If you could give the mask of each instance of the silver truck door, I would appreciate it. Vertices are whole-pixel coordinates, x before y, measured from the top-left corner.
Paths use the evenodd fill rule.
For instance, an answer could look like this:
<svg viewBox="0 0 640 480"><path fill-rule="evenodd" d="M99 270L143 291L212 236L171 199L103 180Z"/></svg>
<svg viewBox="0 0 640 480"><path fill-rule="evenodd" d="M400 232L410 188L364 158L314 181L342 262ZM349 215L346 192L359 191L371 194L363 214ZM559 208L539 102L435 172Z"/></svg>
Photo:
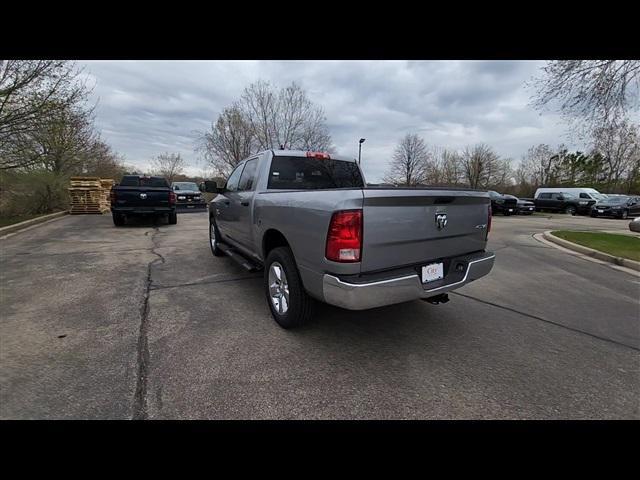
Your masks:
<svg viewBox="0 0 640 480"><path fill-rule="evenodd" d="M241 245L247 248L252 247L253 217L253 200L256 183L256 175L258 160L257 158L252 158L245 163L245 166L240 178L238 189L234 194L230 206L234 224L232 229L236 235L235 240Z"/></svg>
<svg viewBox="0 0 640 480"><path fill-rule="evenodd" d="M216 221L219 229L223 237L228 237L234 240L237 235L234 230L235 224L233 217L233 203L237 195L237 190L241 174L244 167L244 163L240 163L230 175L225 188L225 192L219 195L215 202L216 212Z"/></svg>

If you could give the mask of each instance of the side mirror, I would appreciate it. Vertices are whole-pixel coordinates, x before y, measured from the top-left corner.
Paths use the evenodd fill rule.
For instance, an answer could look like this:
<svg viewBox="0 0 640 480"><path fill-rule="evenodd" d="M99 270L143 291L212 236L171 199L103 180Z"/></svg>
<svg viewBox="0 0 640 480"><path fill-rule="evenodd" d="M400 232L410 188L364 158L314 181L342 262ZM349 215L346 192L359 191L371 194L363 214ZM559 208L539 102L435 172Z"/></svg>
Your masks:
<svg viewBox="0 0 640 480"><path fill-rule="evenodd" d="M198 188L201 192L205 192L205 187L204 183L200 183L199 185L198 183Z"/></svg>
<svg viewBox="0 0 640 480"><path fill-rule="evenodd" d="M210 193L219 193L219 190L215 181L205 181L204 184L204 191Z"/></svg>

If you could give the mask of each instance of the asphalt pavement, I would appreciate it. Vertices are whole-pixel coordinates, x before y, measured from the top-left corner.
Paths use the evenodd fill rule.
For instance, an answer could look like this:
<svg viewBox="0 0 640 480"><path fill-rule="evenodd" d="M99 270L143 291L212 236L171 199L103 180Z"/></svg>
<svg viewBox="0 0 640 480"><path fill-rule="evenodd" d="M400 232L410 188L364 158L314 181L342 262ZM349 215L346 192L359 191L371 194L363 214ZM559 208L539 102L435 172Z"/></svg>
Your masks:
<svg viewBox="0 0 640 480"><path fill-rule="evenodd" d="M623 270L575 256L541 242L532 235L551 229L627 230L628 221L558 215L495 217L488 247L498 254L491 274L451 294L449 303L435 306L419 301L356 313L321 304L311 322L298 330L284 331L271 318L262 288L261 273L249 274L229 259L212 257L208 246L207 213L181 213L176 226L140 222L117 229L109 216L70 216L0 239L0 418L9 419L636 419L640 418L640 276Z"/></svg>

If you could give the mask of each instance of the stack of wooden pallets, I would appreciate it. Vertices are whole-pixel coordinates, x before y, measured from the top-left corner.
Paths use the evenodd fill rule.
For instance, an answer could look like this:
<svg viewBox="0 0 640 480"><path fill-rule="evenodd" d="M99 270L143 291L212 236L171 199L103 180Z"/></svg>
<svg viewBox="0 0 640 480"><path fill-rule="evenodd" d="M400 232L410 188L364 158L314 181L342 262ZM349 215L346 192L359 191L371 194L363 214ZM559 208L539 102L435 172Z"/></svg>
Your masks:
<svg viewBox="0 0 640 480"><path fill-rule="evenodd" d="M110 179L101 179L98 177L70 177L70 186L68 189L70 197L70 214L101 214L110 211L110 201L109 197L111 187L114 181Z"/></svg>

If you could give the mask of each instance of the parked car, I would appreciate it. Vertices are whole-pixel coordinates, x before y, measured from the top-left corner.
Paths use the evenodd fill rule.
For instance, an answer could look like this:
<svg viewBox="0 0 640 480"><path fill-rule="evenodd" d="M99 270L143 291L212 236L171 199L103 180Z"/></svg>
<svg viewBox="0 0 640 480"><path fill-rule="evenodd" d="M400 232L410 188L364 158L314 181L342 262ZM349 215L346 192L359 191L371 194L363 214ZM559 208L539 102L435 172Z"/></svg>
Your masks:
<svg viewBox="0 0 640 480"><path fill-rule="evenodd" d="M124 225L127 217L138 216L167 216L169 224L177 224L176 205L176 196L165 178L156 176L124 175L119 185L113 186L110 192L111 208L114 225L119 226Z"/></svg>
<svg viewBox="0 0 640 480"><path fill-rule="evenodd" d="M589 213L592 205L597 202L591 198L591 200L581 199L571 193L563 192L542 192L534 199L536 210L541 211L546 211L559 212L574 215L578 213L585 214Z"/></svg>
<svg viewBox="0 0 640 480"><path fill-rule="evenodd" d="M495 191L488 191L491 202L492 214L501 213L506 216L518 213L517 212L517 198L510 195L503 195Z"/></svg>
<svg viewBox="0 0 640 480"><path fill-rule="evenodd" d="M503 196L506 198L515 199L517 203L516 204L515 214L529 215L533 214L535 210L535 202L525 199L521 199L512 195L504 194Z"/></svg>
<svg viewBox="0 0 640 480"><path fill-rule="evenodd" d="M207 204L197 184L193 182L172 182L171 187L176 194L176 205L178 209L183 208L188 209L207 208Z"/></svg>
<svg viewBox="0 0 640 480"><path fill-rule="evenodd" d="M640 215L640 197L624 196L610 196L605 199L600 201L593 205L590 213L592 217L605 216L611 216L623 219L633 216Z"/></svg>
<svg viewBox="0 0 640 480"><path fill-rule="evenodd" d="M632 231L640 233L640 217L637 217L629 223L629 229Z"/></svg>
<svg viewBox="0 0 640 480"><path fill-rule="evenodd" d="M273 319L284 328L294 328L310 318L314 299L351 310L361 310L418 299L437 304L448 301L447 293L489 273L496 255L485 250L491 223L490 199L486 192L466 189L440 188L367 187L359 166L354 160L335 158L326 153L282 150L267 150L242 161L231 174L224 187L220 188L212 181L205 182L205 191L219 194L210 204L210 247L215 256L227 255L249 270L264 269L264 291Z"/></svg>
<svg viewBox="0 0 640 480"><path fill-rule="evenodd" d="M588 188L562 187L542 187L537 189L534 195L534 199L537 199L541 193L560 193L571 194L581 199L586 200L592 200L597 201L605 199L606 195L602 194L596 190L592 188Z"/></svg>

